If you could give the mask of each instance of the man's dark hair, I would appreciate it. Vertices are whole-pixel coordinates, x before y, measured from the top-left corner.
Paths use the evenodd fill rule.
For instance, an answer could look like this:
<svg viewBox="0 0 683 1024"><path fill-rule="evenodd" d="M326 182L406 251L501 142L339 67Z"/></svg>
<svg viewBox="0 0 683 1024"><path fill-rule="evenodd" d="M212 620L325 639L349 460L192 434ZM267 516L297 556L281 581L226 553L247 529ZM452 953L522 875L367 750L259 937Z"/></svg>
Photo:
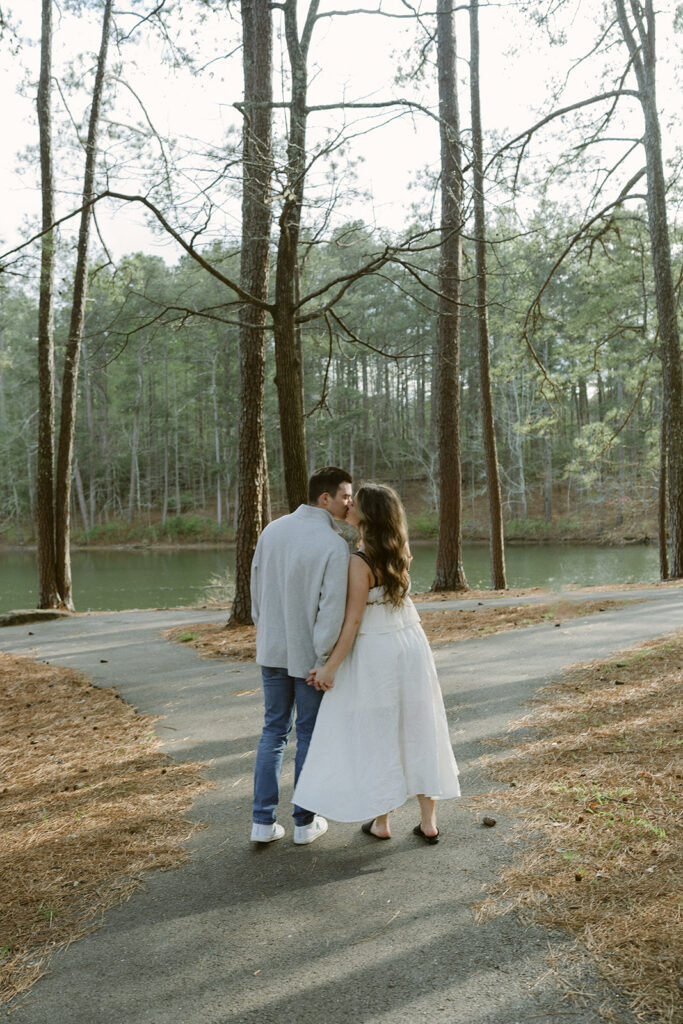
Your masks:
<svg viewBox="0 0 683 1024"><path fill-rule="evenodd" d="M329 493L333 498L342 483L352 483L352 477L346 470L333 466L327 466L315 471L309 479L308 488L308 499L310 504L317 504L318 498L324 493Z"/></svg>

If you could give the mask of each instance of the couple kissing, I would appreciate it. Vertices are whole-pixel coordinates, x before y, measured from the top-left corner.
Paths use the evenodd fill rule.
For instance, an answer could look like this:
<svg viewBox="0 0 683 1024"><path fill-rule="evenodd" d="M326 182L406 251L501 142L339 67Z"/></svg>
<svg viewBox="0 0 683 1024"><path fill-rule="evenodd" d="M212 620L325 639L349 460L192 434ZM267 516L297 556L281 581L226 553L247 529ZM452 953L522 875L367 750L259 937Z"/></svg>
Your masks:
<svg viewBox="0 0 683 1024"><path fill-rule="evenodd" d="M327 818L340 822L363 822L361 831L377 840L391 839L389 814L412 796L417 797L421 816L413 834L430 846L439 842L435 801L459 795L458 771L449 737L447 721L433 656L409 593L411 557L404 509L396 492L383 484L365 483L354 493L349 472L334 466L318 469L309 479L307 504L268 525L259 538L251 568L252 615L257 628L256 659L261 668L265 707L264 724L256 755L251 841L266 844L283 838L286 829L276 820L282 759L296 717L295 787L293 796L294 844L311 844L328 830ZM359 540L352 554L336 525L345 521L357 529Z"/></svg>

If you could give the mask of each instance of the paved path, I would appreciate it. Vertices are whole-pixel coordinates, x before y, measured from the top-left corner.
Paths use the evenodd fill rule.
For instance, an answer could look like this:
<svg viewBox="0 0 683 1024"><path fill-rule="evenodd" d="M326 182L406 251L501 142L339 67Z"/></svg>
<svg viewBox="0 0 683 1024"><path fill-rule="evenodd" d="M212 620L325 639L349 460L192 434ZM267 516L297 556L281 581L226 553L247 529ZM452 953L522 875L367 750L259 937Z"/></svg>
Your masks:
<svg viewBox="0 0 683 1024"><path fill-rule="evenodd" d="M192 814L209 825L192 840L192 859L176 871L148 875L145 885L128 903L106 914L103 927L55 957L50 974L10 1008L12 1024L348 1024L414 1024L421 1021L469 1024L602 1024L597 997L582 1005L561 1003L542 957L569 944L563 935L523 925L512 915L475 927L471 909L486 882L510 859L505 819L494 830L480 827L478 814L459 801L447 801L439 812L443 842L427 848L410 834L418 814L413 800L394 815L392 842L375 844L352 825L332 825L327 835L307 848L293 846L287 802L280 815L289 835L276 845L255 848L248 842L252 765L262 717L259 679L255 666L201 659L191 650L160 640L160 631L174 625L223 618L224 613L171 611L110 613L1 629L1 649L79 668L101 685L112 685L141 712L165 715L157 728L172 756L205 761L215 786L198 800ZM656 590L649 601L570 622L560 628L543 625L440 647L436 655L465 795L487 792L490 785L476 764L484 737L504 736L521 703L569 663L601 657L683 625L683 589ZM598 982L586 964L580 983L586 991L598 993ZM284 775L285 799L290 795L293 762L288 754Z"/></svg>

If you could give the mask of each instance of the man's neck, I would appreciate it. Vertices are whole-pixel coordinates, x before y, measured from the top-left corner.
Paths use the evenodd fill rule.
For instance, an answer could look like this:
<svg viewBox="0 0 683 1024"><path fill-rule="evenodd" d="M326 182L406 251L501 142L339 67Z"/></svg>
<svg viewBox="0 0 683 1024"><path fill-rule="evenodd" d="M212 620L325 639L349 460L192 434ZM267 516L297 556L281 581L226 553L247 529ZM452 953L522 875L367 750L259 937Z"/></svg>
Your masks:
<svg viewBox="0 0 683 1024"><path fill-rule="evenodd" d="M328 509L316 503L308 503L306 507L320 512L327 516L335 530L339 532L340 526L345 520L337 520Z"/></svg>

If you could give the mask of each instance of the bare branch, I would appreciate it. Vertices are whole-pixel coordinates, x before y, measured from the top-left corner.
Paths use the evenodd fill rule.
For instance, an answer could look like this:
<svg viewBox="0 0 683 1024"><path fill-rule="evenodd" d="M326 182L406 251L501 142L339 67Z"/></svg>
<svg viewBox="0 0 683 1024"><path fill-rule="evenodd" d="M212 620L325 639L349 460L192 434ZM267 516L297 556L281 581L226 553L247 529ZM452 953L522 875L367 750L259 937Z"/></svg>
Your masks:
<svg viewBox="0 0 683 1024"><path fill-rule="evenodd" d="M182 237L169 223L161 212L146 196L121 193L110 190L105 190L90 201L56 221L48 228L38 233L20 245L0 256L0 273L4 270L3 263L8 256L20 251L56 227L106 198L111 198L133 203L139 203L150 211L166 231L181 247L191 257L206 271L234 292L243 301L272 313L274 306L258 299L247 292L237 283L223 274L190 245Z"/></svg>
<svg viewBox="0 0 683 1024"><path fill-rule="evenodd" d="M432 307L412 293L409 290L387 274L383 273L378 273L374 276L386 281L408 298L411 302L425 310L429 315L436 315L438 311L436 308ZM420 280L421 287L424 287L424 283Z"/></svg>
<svg viewBox="0 0 683 1024"><path fill-rule="evenodd" d="M564 83L566 85L571 74L583 63L591 58L600 48L602 44L609 34L616 23L616 19L608 23L608 24L591 49L587 52L572 62L565 78Z"/></svg>
<svg viewBox="0 0 683 1024"><path fill-rule="evenodd" d="M558 269L579 240L586 235L591 226L604 217L606 213L618 207L628 198L637 198L629 194L634 186L646 173L646 168L641 168L626 184L616 199L603 208L584 224L573 236L553 265L550 270L527 312L523 327L522 336L529 352L547 382L556 390L556 385L550 380L544 367L530 340L529 332L535 330L541 315L541 300L546 290Z"/></svg>
<svg viewBox="0 0 683 1024"><path fill-rule="evenodd" d="M381 6L376 9L365 9L359 8L345 11L341 10L335 10L322 12L317 15L318 20L340 16L357 15L379 15L388 18L400 20L415 20L416 14L402 14L382 11Z"/></svg>
<svg viewBox="0 0 683 1024"><path fill-rule="evenodd" d="M127 39L145 23L150 21L162 11L166 3L166 0L161 0L154 9L145 16L138 15L137 12L129 11L116 12L119 16L124 15L137 17L139 22L124 36L121 37L121 41L125 41Z"/></svg>
<svg viewBox="0 0 683 1024"><path fill-rule="evenodd" d="M139 95L127 81L118 77L114 77L111 79L121 85L130 92L138 104L143 114L151 133L158 143L165 171L166 180L170 183L171 175L168 159L163 140L153 123L144 103Z"/></svg>
<svg viewBox="0 0 683 1024"><path fill-rule="evenodd" d="M329 317L326 313L325 318L328 334L328 352L321 390L320 398L310 410L306 414L307 419L315 412L326 408L329 413L327 402L328 391L327 386L332 358L333 344L333 335Z"/></svg>
<svg viewBox="0 0 683 1024"><path fill-rule="evenodd" d="M378 348L363 340L352 331L343 320L340 315L333 310L328 310L329 314L340 326L347 335L350 340L382 356L396 361L409 358L426 358L426 353L417 353L413 351L407 352L404 350L398 353L393 353Z"/></svg>
<svg viewBox="0 0 683 1024"><path fill-rule="evenodd" d="M391 252L396 251L397 247L387 244L383 251L369 257L364 265L351 273L341 275L317 289L302 297L297 304L296 309L300 309L312 300L321 296L328 292L337 285L342 285L343 289L338 297L345 292L350 284L361 277L365 276L389 262ZM322 316L330 307L329 303L314 314L310 314L297 321L302 323ZM424 236L430 232L421 232L406 240L406 246L410 245L413 240Z"/></svg>
<svg viewBox="0 0 683 1024"><path fill-rule="evenodd" d="M633 401L629 410L626 416L622 422L614 432L600 452L600 456L605 455L614 441L625 428L629 422L635 411L641 398L648 377L649 367L651 361L657 350L658 336L654 345L648 354L643 374Z"/></svg>
<svg viewBox="0 0 683 1024"><path fill-rule="evenodd" d="M493 162L509 149L520 143L524 146L528 143L532 135L550 122L575 110L615 97L630 96L638 99L640 95L639 90L625 89L620 89L609 91L574 103L554 111L523 131L499 148L489 161L485 169L487 172ZM470 169L471 165L467 165L463 171Z"/></svg>

